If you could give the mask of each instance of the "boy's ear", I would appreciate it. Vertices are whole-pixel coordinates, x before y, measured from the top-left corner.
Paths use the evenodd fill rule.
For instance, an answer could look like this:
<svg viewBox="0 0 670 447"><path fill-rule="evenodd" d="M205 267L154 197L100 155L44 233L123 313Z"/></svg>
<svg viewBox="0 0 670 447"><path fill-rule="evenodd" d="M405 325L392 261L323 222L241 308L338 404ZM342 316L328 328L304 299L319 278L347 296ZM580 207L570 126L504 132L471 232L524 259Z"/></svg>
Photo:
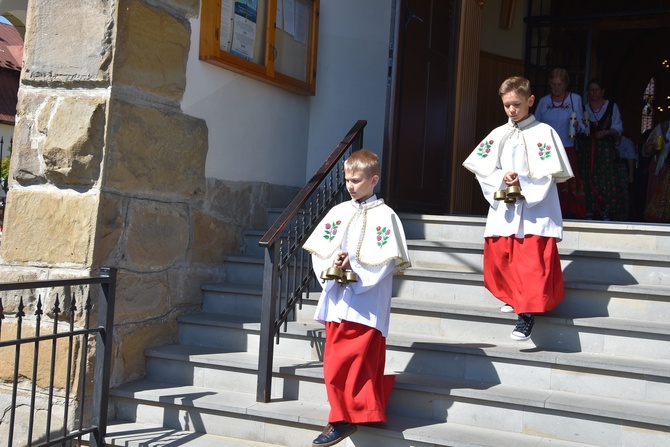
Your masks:
<svg viewBox="0 0 670 447"><path fill-rule="evenodd" d="M379 176L377 175L373 175L372 179L372 185L373 187L376 186L379 180Z"/></svg>
<svg viewBox="0 0 670 447"><path fill-rule="evenodd" d="M535 97L536 96L532 95L528 98L528 103L529 107L532 107L534 103Z"/></svg>

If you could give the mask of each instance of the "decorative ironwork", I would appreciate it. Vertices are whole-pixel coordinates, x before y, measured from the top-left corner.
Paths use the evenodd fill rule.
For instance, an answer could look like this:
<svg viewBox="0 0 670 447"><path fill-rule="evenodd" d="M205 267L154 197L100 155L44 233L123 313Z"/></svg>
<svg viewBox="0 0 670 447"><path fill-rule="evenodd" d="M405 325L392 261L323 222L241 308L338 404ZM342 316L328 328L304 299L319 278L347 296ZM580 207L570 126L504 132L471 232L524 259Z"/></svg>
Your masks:
<svg viewBox="0 0 670 447"><path fill-rule="evenodd" d="M63 446L80 445L83 437L87 437L90 447L103 447L106 434L116 281L116 269L103 268L99 276L86 278L9 283L0 283L0 350L5 367L0 378L0 383L11 383L12 396L9 417L7 447L19 446ZM89 377L89 343L94 346L95 356L92 366L93 377ZM26 417L17 413L18 399L25 393L30 394L21 400L19 410L28 406ZM97 324L91 325L91 312L95 309ZM53 307L45 314L49 299L53 299ZM7 331L15 326L15 336L8 335ZM22 356L32 356L32 362L23 360ZM91 291L97 299L95 306L91 298ZM18 420L22 425L21 430L15 430ZM43 333L43 326L52 330ZM92 287L100 284L100 289Z"/></svg>

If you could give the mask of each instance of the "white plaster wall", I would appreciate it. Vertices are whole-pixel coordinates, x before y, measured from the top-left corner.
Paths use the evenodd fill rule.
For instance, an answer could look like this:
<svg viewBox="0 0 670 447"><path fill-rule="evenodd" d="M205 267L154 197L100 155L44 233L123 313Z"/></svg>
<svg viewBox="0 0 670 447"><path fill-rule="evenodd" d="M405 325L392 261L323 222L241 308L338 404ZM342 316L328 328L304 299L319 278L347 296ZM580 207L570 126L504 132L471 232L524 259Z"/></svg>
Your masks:
<svg viewBox="0 0 670 447"><path fill-rule="evenodd" d="M182 110L189 115L201 118L207 122L209 146L206 164L206 176L231 181L257 181L290 186L300 186L304 185L309 121L309 98L235 73L198 60L198 49L200 26L199 18L191 19L192 33L192 43L189 54L186 73L187 83L182 103Z"/></svg>
<svg viewBox="0 0 670 447"><path fill-rule="evenodd" d="M391 7L394 0L321 0L316 94L311 100L308 155L306 177L309 179L357 120L365 118L368 122L364 132L364 145L381 157L383 143L391 18Z"/></svg>
<svg viewBox="0 0 670 447"><path fill-rule="evenodd" d="M511 29L500 29L499 24L502 0L485 0L483 9L481 43L481 50L490 53L510 58L524 60L525 25L523 20L527 11L527 0L517 0L515 3L515 9L513 21Z"/></svg>

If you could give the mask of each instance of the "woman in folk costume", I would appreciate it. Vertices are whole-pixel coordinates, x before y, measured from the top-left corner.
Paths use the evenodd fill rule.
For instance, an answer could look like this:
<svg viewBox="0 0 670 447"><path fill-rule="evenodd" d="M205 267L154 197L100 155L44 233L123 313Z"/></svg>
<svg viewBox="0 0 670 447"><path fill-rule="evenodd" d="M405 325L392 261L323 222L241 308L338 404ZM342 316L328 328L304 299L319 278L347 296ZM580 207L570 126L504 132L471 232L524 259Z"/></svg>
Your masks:
<svg viewBox="0 0 670 447"><path fill-rule="evenodd" d="M549 81L551 92L539 100L534 114L536 119L551 126L558 134L566 152L571 166L577 166L577 153L575 145L576 135L585 132L587 127L584 123L582 100L580 96L567 90L570 79L567 71L562 68L555 68L550 72ZM558 185L559 195L563 218L586 219L586 207L584 191L581 178L574 172L575 176L571 179Z"/></svg>
<svg viewBox="0 0 670 447"><path fill-rule="evenodd" d="M602 81L598 79L592 79L588 85L589 102L585 105L585 117L590 121L590 128L588 136L580 138L579 160L581 177L583 181L587 208L587 218L600 218L607 221L620 219L628 214L624 201L628 191L623 189L619 180L618 160L619 156L616 147L616 138L623 133L623 129L620 112L616 104L604 98L605 89Z"/></svg>
<svg viewBox="0 0 670 447"><path fill-rule="evenodd" d="M649 184L649 201L644 211L644 219L649 222L666 223L670 222L670 158L668 158L668 153L670 149L670 121L666 120L654 127L647 140L644 146L645 153L652 156L652 161L650 165Z"/></svg>
<svg viewBox="0 0 670 447"><path fill-rule="evenodd" d="M534 101L528 80L521 77L511 77L504 81L499 90L505 111L509 119L507 123L493 130L462 164L473 172L480 184L484 197L490 203L484 235L484 285L496 297L506 303L500 310L519 314L511 338L518 340L529 340L534 323L534 315L551 310L565 298L563 278L557 246L563 235L561 208L556 184L568 180L573 174L559 136L551 127L536 120L529 110Z"/></svg>
<svg viewBox="0 0 670 447"><path fill-rule="evenodd" d="M394 376L384 376L386 345L390 316L392 289L392 276L410 266L404 232L398 216L373 193L379 178L380 166L378 157L371 151L362 149L354 152L344 163L346 186L353 200L336 205L326 216L302 247L311 253L314 271L324 282L314 319L325 324L326 340L323 363L324 377L330 408L328 423L323 431L313 442L314 447L334 445L356 431L356 423L386 422L386 406L393 384Z"/></svg>

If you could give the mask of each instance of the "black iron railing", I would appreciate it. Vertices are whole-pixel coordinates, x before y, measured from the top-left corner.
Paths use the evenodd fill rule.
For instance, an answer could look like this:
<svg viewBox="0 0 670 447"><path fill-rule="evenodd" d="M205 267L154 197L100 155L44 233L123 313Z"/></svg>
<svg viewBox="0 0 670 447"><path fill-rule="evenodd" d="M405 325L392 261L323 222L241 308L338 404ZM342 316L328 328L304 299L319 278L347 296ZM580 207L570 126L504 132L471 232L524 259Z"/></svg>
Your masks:
<svg viewBox="0 0 670 447"><path fill-rule="evenodd" d="M106 432L114 315L114 305L117 273L115 269L101 269L100 276L84 278L10 283L0 283L0 356L2 360L0 383L5 394L11 392L11 407L5 417L9 425L1 428L0 438L6 437L6 447L45 446L79 446L84 436L91 447L103 447Z"/></svg>
<svg viewBox="0 0 670 447"><path fill-rule="evenodd" d="M259 245L265 249L265 259L262 303L257 395L257 402L269 402L271 397L273 338L278 344L280 331L294 314L296 306L301 306L303 294L308 294L310 283L314 282L310 259L302 249L303 243L331 207L343 200L345 193L345 185L343 169L344 160L353 152L363 147L363 130L368 121L360 120L355 124L314 175L260 240Z"/></svg>

